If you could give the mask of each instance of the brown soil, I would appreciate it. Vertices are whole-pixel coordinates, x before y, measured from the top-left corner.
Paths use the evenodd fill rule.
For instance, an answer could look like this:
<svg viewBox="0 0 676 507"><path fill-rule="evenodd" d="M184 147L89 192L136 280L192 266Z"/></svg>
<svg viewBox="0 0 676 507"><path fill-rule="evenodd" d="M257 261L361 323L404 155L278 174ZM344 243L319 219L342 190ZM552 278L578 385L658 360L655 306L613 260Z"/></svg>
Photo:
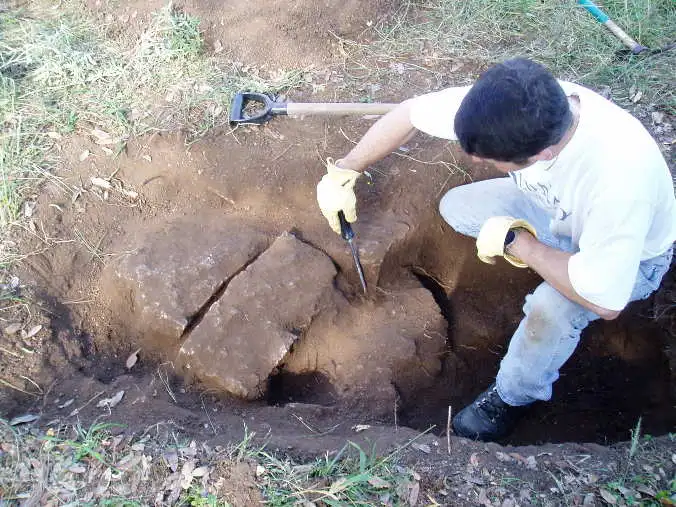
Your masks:
<svg viewBox="0 0 676 507"><path fill-rule="evenodd" d="M32 227L22 239L34 253L23 262L22 284L43 308L24 320L25 329L41 323L44 329L28 339L17 334L3 338L3 346L13 354L0 358L0 372L25 391L34 391L26 377L46 389L36 398L5 390L0 401L1 412L10 417L32 408L42 410L44 420L93 419L103 414L93 401L125 389L125 399L109 417L140 427L171 419L196 434L217 434L219 439L241 439L243 421L283 450L312 454L341 445L355 423L382 423L444 433L449 404L456 412L492 381L510 337L520 319L524 296L540 282L533 272L483 264L475 258L473 241L450 230L435 210L441 195L453 186L494 176L488 169L474 166L439 141L419 138L410 143L408 155L433 163L424 163L393 155L372 167L373 185L359 184L360 219L354 226L369 286L368 297L362 297L349 248L327 225L315 205L315 186L324 171L323 159L346 152L371 124L367 120L279 119L263 127L243 127L231 133L216 131L210 137L188 146L180 132L132 140L118 157L106 155L84 129L58 145L62 158L57 174L62 182L47 182L36 202ZM178 344L146 337L150 332L128 302L137 287L112 284L107 270L165 234L164 242L185 258L204 258L210 244L204 234L225 234L224 224L249 224L269 239L287 232L330 257L337 270L333 302L293 332L298 339L267 380L267 395L249 403L184 382L174 369ZM535 407L505 444L529 444L567 441L609 443L626 439L641 416L645 433L664 434L676 426L673 338L649 316L653 301L631 305L616 322L590 325L573 359L564 368L552 402ZM256 50L264 63L328 58L324 44L314 39L314 52L306 53L297 43L313 34L314 27L345 26L346 33L358 34L361 20L378 11L379 2L322 3L274 2L269 15L242 2L191 2L184 5L206 20L212 39L231 33L232 51ZM169 333L180 331L219 291L229 275L221 273L191 298L178 270L167 274L168 285L187 291L172 299L184 321ZM266 34L284 24L274 13L305 13L285 32L268 37L283 52L272 57L264 43L250 46L226 27L245 14ZM132 2L123 7L124 17L141 20L159 4ZM107 191L91 184L91 177L110 178L114 188ZM480 446L453 439L464 458ZM402 439L390 429L377 433L388 444ZM469 174L453 173L440 162L459 163ZM128 370L124 361L141 346L138 363ZM310 424L322 438L309 438L303 422ZM188 232L176 233L175 223L189 223ZM309 271L304 283L313 284L319 276ZM293 46L298 53L290 56L283 51ZM326 14L341 11L340 21ZM248 475L248 470L232 470L232 474ZM73 398L70 408L57 407Z"/></svg>
<svg viewBox="0 0 676 507"><path fill-rule="evenodd" d="M130 255L129 236L151 243L152 231L173 231L171 224L179 217L199 217L192 233L166 236L175 251L195 249L195 260L202 254L199 232L213 229L213 223L248 223L275 236L287 230L329 255L340 269L335 283L348 300L305 333L271 378L269 403L305 402L344 407L355 420L395 422L423 430L433 424L444 429L448 404L458 410L492 380L511 333L520 319L523 296L539 282L534 273L482 264L475 259L473 242L452 232L438 217L435 203L445 189L464 182L462 174L450 175L443 166L424 166L393 155L373 168L374 185L360 185L361 214L355 228L370 288L369 297L362 299L348 246L328 229L314 205L314 187L323 170L320 157L343 152L350 146L338 129L356 139L370 124L360 120L280 119L267 126L241 129L230 135L219 134L186 148L180 135L156 136L132 142L117 160L105 155L86 136L73 137L61 151L66 157L59 172L66 184L78 189L79 197L47 186L35 208L37 228L48 238L67 239L26 260L26 281L34 278L52 315L43 353L48 367L37 360L30 378L46 386L73 363L86 373L108 383L123 372L127 354L144 345L129 313L110 301L125 301L125 293L99 282L103 267ZM595 441L605 443L624 439L641 415L647 432L661 435L676 423L671 391L673 380L666 351L667 337L653 321L642 316L649 304L631 307L617 322L592 325L585 333L582 345L562 373L553 402L536 407L509 442ZM427 352L394 347L396 328L388 331L389 307L402 314L392 322L401 329L412 328L411 340L419 346L425 334L444 338ZM443 142L422 139L411 144L415 156L451 160ZM171 346L162 355L141 351L141 363L150 368L154 361L176 361ZM88 182L92 176L105 177L115 172L114 188L106 195ZM422 285L431 291L424 311L405 299ZM415 320L429 311L449 320L444 324ZM122 186L141 194L136 201L114 189ZM491 175L487 170L466 166L477 179ZM193 301L183 312L189 317L203 301ZM77 156L87 148L93 155L81 162ZM18 375L17 365L7 364L4 371ZM413 368L409 358L418 354L422 359ZM82 241L86 241L100 250L96 256ZM307 362L308 349L318 360ZM37 249L43 242L31 238Z"/></svg>
<svg viewBox="0 0 676 507"><path fill-rule="evenodd" d="M203 31L208 48L246 65L272 70L322 66L340 54L339 43L341 37L352 40L366 39L370 34L370 26L384 19L397 8L399 2L387 0L325 0L321 2L310 0L278 0L255 3L248 0L184 0L173 3L176 7L202 20L199 28ZM140 1L136 0L125 0L116 11L111 12L107 3L100 0L88 0L88 4L93 11L99 13L113 32L134 36L140 34L148 25L154 13L167 3L163 0Z"/></svg>

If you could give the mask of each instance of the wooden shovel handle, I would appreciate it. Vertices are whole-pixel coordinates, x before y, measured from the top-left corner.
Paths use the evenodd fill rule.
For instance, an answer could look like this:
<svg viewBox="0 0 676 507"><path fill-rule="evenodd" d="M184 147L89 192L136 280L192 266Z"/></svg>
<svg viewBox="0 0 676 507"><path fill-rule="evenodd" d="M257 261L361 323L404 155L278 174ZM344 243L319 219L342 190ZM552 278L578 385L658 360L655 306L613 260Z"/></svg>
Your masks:
<svg viewBox="0 0 676 507"><path fill-rule="evenodd" d="M286 111L289 116L312 115L382 115L388 113L398 105L394 103L288 103L286 106Z"/></svg>

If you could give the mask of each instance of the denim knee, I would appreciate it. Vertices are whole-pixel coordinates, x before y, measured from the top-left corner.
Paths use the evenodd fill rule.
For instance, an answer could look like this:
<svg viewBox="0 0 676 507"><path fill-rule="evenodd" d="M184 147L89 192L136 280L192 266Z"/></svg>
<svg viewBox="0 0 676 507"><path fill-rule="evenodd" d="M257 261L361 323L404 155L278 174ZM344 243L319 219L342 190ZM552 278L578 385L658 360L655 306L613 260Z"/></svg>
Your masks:
<svg viewBox="0 0 676 507"><path fill-rule="evenodd" d="M476 219L472 218L471 210L478 204L470 199L471 192L470 185L461 185L450 190L443 196L439 204L439 211L444 220L458 233L477 237L481 223L476 225Z"/></svg>
<svg viewBox="0 0 676 507"><path fill-rule="evenodd" d="M557 336L565 335L571 338L579 338L581 332L592 320L596 320L598 316L576 303L568 299L548 284L543 283L532 294L527 296L523 309L525 316L525 339L541 342L546 337L553 339Z"/></svg>

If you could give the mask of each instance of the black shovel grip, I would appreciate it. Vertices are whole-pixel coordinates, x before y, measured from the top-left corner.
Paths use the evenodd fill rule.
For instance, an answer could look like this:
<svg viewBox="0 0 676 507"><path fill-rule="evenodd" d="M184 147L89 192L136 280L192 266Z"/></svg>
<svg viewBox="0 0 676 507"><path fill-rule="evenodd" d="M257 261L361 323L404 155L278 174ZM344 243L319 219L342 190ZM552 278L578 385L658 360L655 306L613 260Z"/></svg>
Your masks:
<svg viewBox="0 0 676 507"><path fill-rule="evenodd" d="M350 224L346 219L343 211L342 210L338 212L338 217L340 222L341 230L341 234L342 238L348 241L354 238L355 234Z"/></svg>

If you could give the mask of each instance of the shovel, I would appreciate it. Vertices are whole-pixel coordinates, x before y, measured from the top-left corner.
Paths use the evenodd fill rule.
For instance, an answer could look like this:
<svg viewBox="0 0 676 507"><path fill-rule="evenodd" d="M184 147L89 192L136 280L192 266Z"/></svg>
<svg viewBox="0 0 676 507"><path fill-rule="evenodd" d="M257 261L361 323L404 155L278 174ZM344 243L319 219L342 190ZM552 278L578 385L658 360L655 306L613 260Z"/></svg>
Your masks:
<svg viewBox="0 0 676 507"><path fill-rule="evenodd" d="M634 55L645 54L658 54L675 48L676 44L670 44L662 48L655 49L651 49L640 44L631 37L626 32L610 19L608 15L591 0L578 0L578 4L588 11L597 21L603 25L627 47L629 52ZM624 49L624 54L628 51Z"/></svg>
<svg viewBox="0 0 676 507"><path fill-rule="evenodd" d="M244 124L262 124L268 122L273 116L280 115L298 116L303 115L383 115L395 108L399 104L391 103L290 103L278 102L267 94L250 92L242 92L235 95L231 104L229 120L231 125Z"/></svg>

